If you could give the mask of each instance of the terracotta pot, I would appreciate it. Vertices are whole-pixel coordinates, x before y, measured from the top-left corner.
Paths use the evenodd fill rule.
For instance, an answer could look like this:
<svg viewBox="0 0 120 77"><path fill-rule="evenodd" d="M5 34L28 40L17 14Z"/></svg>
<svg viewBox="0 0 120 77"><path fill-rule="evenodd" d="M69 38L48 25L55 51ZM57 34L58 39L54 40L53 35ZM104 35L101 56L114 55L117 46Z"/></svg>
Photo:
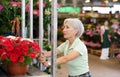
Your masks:
<svg viewBox="0 0 120 77"><path fill-rule="evenodd" d="M18 63L14 64L12 63L8 63L7 68L8 68L8 72L13 76L17 76L26 74L26 73L28 70L28 65L22 65Z"/></svg>

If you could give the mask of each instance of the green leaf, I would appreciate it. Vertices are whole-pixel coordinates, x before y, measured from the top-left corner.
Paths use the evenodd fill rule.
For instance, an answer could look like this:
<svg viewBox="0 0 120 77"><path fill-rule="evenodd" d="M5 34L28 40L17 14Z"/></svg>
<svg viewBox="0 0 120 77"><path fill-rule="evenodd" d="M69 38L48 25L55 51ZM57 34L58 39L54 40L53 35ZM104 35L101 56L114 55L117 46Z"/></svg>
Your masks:
<svg viewBox="0 0 120 77"><path fill-rule="evenodd" d="M25 56L25 61L24 62L25 64L29 64L33 61L29 56Z"/></svg>

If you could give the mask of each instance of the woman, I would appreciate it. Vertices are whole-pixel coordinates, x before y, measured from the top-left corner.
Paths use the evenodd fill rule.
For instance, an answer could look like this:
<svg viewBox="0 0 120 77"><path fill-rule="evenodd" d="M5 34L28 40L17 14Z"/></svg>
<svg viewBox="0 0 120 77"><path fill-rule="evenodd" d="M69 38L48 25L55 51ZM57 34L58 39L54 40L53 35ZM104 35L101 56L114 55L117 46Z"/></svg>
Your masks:
<svg viewBox="0 0 120 77"><path fill-rule="evenodd" d="M87 49L85 45L79 38L83 34L84 30L84 27L82 23L79 19L75 18L69 18L64 20L63 32L64 38L67 40L59 46L57 47L56 52L58 54L62 53L65 55L59 58L57 58L56 63L57 64L61 64L66 63L67 65L69 76L67 77L91 77L90 72L89 74L88 58L88 54ZM52 64L44 59L46 58L44 57L48 57L51 56L51 52L43 52L42 56L41 56L40 60L45 66L49 66Z"/></svg>
<svg viewBox="0 0 120 77"><path fill-rule="evenodd" d="M108 29L109 31L108 24L108 20L105 20L104 24L105 25L101 26L101 34L100 32L102 46L102 50L101 54L100 59L104 60L109 59L108 55L109 57L109 53L110 41L108 37Z"/></svg>

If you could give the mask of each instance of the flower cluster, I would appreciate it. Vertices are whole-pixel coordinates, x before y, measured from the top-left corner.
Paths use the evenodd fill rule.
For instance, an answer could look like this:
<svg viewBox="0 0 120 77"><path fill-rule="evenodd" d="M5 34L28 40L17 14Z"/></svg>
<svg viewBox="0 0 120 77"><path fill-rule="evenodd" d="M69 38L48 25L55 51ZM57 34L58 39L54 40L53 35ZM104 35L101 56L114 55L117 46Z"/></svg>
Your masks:
<svg viewBox="0 0 120 77"><path fill-rule="evenodd" d="M5 18L1 18L0 21L0 26L1 24L0 29L0 35L7 35L10 34L11 30L11 25L12 25L11 21L16 17L20 18L18 19L21 20L21 2L20 1L14 2L16 1L11 1L5 0L7 1L2 1L0 4L0 17L4 17ZM6 22L7 22L7 23L6 24ZM7 26L6 27L6 25L7 25ZM3 29L4 29L4 30L3 31ZM6 34L6 33L7 33L8 34Z"/></svg>
<svg viewBox="0 0 120 77"><path fill-rule="evenodd" d="M101 48L100 35L100 25L98 25L94 28L93 29L91 24L89 25L88 25L83 35L84 42L86 45L88 47L96 49L100 49Z"/></svg>
<svg viewBox="0 0 120 77"><path fill-rule="evenodd" d="M1 62L9 63L7 62L15 63L30 64L33 60L34 59L36 58L38 53L40 53L40 48L37 42L34 42L29 39L27 39L19 37L10 36L4 37L5 36L0 36L0 58Z"/></svg>
<svg viewBox="0 0 120 77"><path fill-rule="evenodd" d="M109 30L110 37L111 41L111 44L115 44L119 49L120 45L120 28L118 20L117 22L114 22L111 26Z"/></svg>
<svg viewBox="0 0 120 77"><path fill-rule="evenodd" d="M17 17L17 19L18 17L21 23L22 17L21 15L22 9L21 10L22 4L22 0L1 0L0 5L0 17L4 17L5 18L1 18L0 21L0 35L5 35L7 36L11 34L11 27L13 23L11 23L12 20ZM51 22L51 1L47 0L44 0L43 3L43 16L44 20L43 23L45 31L47 31L47 28L48 26ZM33 20L38 20L39 18L39 0L34 0L33 3ZM26 0L25 3L26 7L25 5L25 20L27 20L29 20L27 21L25 23L28 30L30 26L29 27L29 22L30 8L29 0ZM32 32L36 32L34 33L33 37L36 38L38 37L38 32L35 31L38 31L38 29L39 21L36 21L32 23L34 24L33 30L35 30Z"/></svg>

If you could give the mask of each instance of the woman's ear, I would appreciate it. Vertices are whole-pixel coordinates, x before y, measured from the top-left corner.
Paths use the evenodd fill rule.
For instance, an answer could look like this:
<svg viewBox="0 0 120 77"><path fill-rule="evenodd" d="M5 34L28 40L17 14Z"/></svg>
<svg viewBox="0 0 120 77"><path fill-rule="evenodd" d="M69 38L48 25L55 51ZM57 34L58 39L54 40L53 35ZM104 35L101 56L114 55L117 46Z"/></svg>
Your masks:
<svg viewBox="0 0 120 77"><path fill-rule="evenodd" d="M78 32L78 30L75 30L75 34L79 33Z"/></svg>

